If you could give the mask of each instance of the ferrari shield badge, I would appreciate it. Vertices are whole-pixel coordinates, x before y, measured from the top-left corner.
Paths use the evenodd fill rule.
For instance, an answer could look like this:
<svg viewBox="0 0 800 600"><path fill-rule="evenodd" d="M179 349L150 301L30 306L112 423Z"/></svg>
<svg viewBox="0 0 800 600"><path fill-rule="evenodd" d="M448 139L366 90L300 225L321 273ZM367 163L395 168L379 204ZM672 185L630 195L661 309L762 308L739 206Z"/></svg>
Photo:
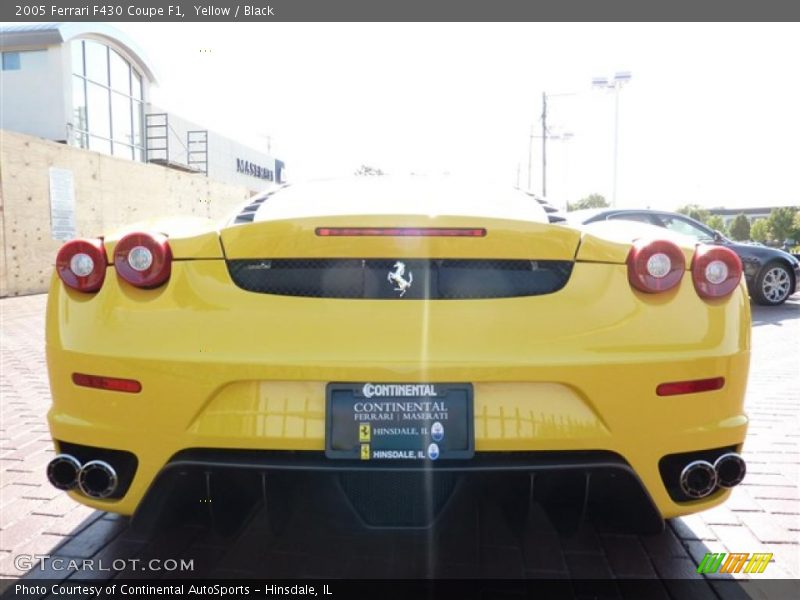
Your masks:
<svg viewBox="0 0 800 600"><path fill-rule="evenodd" d="M394 291L399 292L399 297L403 297L411 286L413 281L413 273L409 272L406 280L406 265L402 262L398 261L393 265L393 270L388 273L387 278L388 282L394 285Z"/></svg>

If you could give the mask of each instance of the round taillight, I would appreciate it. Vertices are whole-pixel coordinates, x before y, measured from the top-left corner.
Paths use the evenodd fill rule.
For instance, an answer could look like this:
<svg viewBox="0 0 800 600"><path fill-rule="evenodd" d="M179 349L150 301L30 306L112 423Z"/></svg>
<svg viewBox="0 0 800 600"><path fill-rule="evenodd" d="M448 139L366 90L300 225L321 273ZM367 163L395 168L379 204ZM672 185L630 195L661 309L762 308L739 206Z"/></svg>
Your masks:
<svg viewBox="0 0 800 600"><path fill-rule="evenodd" d="M171 272L172 253L165 235L137 232L126 235L117 242L114 252L114 264L119 276L132 285L143 288L153 288L159 286L169 279Z"/></svg>
<svg viewBox="0 0 800 600"><path fill-rule="evenodd" d="M98 291L103 286L107 264L106 255L102 240L98 239L77 239L68 242L62 246L57 255L56 262L56 270L61 280L69 287L87 293Z"/></svg>
<svg viewBox="0 0 800 600"><path fill-rule="evenodd" d="M737 254L728 248L720 246L700 245L696 250L692 264L692 276L695 288L699 296L703 298L719 298L727 296L735 290L739 283L742 273L742 263Z"/></svg>
<svg viewBox="0 0 800 600"><path fill-rule="evenodd" d="M664 240L640 240L635 242L629 253L627 261L629 282L634 288L646 293L656 293L668 290L676 286L680 282L685 270L685 258L681 249L672 242Z"/></svg>

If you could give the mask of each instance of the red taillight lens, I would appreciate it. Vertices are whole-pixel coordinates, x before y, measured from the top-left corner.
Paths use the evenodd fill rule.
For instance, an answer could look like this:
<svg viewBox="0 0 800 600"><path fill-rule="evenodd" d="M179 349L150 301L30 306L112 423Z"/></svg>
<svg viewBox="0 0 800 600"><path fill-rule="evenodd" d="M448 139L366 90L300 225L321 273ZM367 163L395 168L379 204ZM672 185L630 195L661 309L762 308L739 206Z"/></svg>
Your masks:
<svg viewBox="0 0 800 600"><path fill-rule="evenodd" d="M72 378L74 384L80 386L121 392L136 393L140 392L142 388L141 383L135 380L107 377L78 373L73 373Z"/></svg>
<svg viewBox="0 0 800 600"><path fill-rule="evenodd" d="M716 377L716 378L664 383L657 386L656 393L660 396L667 396L701 392L717 390L723 387L725 381L723 377Z"/></svg>
<svg viewBox="0 0 800 600"><path fill-rule="evenodd" d="M103 286L107 265L107 259L102 240L98 239L79 239L70 241L63 245L57 254L56 263L56 270L61 280L69 287L82 292L96 292Z"/></svg>
<svg viewBox="0 0 800 600"><path fill-rule="evenodd" d="M629 253L627 261L629 282L635 288L646 293L656 293L666 291L678 285L685 270L685 257L680 248L672 242L664 240L640 240L635 242Z"/></svg>
<svg viewBox="0 0 800 600"><path fill-rule="evenodd" d="M316 234L323 237L346 236L344 237L367 236L408 237L485 237L487 233L485 228L410 228L360 227L338 228L334 227L321 227L316 229Z"/></svg>
<svg viewBox="0 0 800 600"><path fill-rule="evenodd" d="M118 274L126 281L135 286L143 288L152 288L161 285L170 277L171 271L172 254L166 236L160 234L138 233L129 234L120 239L114 250L114 264Z"/></svg>
<svg viewBox="0 0 800 600"><path fill-rule="evenodd" d="M742 274L742 264L740 258L731 249L720 246L699 245L696 251L692 263L692 275L695 288L699 296L703 298L720 298L731 294L738 285Z"/></svg>

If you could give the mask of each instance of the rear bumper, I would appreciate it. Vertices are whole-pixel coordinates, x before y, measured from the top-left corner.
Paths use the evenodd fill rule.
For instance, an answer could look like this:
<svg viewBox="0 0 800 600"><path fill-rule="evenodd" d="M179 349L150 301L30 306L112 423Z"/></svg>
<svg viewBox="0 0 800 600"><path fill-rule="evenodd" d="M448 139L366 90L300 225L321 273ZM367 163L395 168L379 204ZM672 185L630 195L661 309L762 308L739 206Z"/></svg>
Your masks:
<svg viewBox="0 0 800 600"><path fill-rule="evenodd" d="M163 290L134 290L110 276L99 294L88 299L67 291L54 279L48 306L47 353L53 399L49 420L53 438L62 442L131 452L137 459L136 473L122 498L95 501L70 491L77 501L102 509L133 515L162 471L186 450L201 448L231 451L280 452L288 468L299 469L299 454L324 451L325 412L324 389L328 382L467 382L474 384L475 451L482 456L519 452L611 452L633 471L663 518L693 512L718 504L728 495L721 491L699 501L677 502L670 497L659 471L659 461L666 455L742 445L747 425L743 402L749 358L749 308L743 288L723 303L705 303L698 298L687 276L676 290L655 298L631 292L624 265L576 263L570 282L559 293L529 298L435 302L357 301L277 297L241 291L231 283L223 260L176 261L171 280ZM70 378L74 372L135 379L143 384L141 394L127 394L77 387ZM662 398L654 392L659 383L724 376L722 390Z"/></svg>
<svg viewBox="0 0 800 600"><path fill-rule="evenodd" d="M473 459L404 464L376 461L329 460L320 452L290 452L189 449L176 454L161 471L135 513L134 526L147 530L172 512L198 505L190 500L199 497L211 508L234 496L240 507L261 502L270 510L270 491L291 488L291 478L319 481L325 478L333 479L365 526L412 526L408 519L423 517L423 526L435 520L458 488L489 482L494 496L516 483L517 501L532 499L558 505L573 502L579 514L584 514L592 507L624 507L617 519L639 531L659 532L663 525L662 517L633 469L622 457L610 452L525 452L479 453Z"/></svg>

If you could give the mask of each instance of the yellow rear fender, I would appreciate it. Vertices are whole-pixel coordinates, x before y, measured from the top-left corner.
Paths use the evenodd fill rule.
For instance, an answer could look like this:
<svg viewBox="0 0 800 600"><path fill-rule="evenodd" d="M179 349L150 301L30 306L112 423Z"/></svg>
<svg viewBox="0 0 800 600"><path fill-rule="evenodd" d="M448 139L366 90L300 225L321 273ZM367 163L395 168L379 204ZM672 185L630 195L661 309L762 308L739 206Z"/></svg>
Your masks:
<svg viewBox="0 0 800 600"><path fill-rule="evenodd" d="M113 262L114 250L118 241L127 234L136 232L159 233L167 236L174 259L220 259L224 257L220 241L217 223L213 220L200 217L170 217L141 221L121 228L104 237L104 244L109 262Z"/></svg>

